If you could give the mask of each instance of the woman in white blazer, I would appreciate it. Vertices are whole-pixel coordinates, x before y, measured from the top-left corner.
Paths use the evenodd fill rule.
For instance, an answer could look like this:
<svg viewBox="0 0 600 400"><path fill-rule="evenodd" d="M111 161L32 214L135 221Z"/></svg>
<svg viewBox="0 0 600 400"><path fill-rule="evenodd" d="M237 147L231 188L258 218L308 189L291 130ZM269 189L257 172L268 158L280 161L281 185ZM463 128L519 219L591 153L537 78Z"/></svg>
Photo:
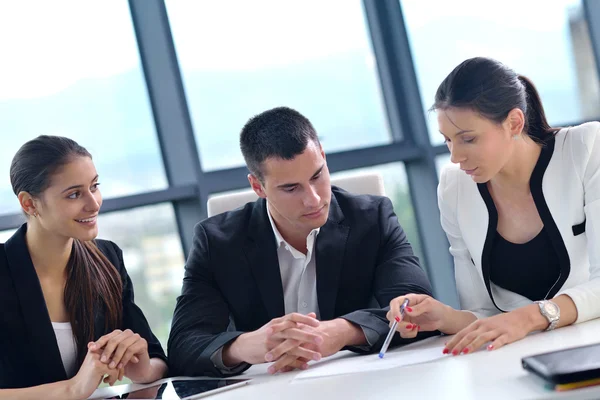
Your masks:
<svg viewBox="0 0 600 400"><path fill-rule="evenodd" d="M455 277L462 310L456 310L428 296L411 294L394 299L390 305L388 320L399 319L398 330L403 337L412 337L420 330L438 330L447 334L456 334L446 345L444 352L456 355L474 351L485 345L492 350L525 337L529 332L552 329L600 317L600 123L592 122L569 128L550 128L537 91L529 80L497 61L485 58L472 58L458 65L439 86L432 109L437 112L440 133L445 137L453 164L442 171L438 191L441 224L448 238L455 265ZM410 301L402 320L400 305L407 297Z"/></svg>

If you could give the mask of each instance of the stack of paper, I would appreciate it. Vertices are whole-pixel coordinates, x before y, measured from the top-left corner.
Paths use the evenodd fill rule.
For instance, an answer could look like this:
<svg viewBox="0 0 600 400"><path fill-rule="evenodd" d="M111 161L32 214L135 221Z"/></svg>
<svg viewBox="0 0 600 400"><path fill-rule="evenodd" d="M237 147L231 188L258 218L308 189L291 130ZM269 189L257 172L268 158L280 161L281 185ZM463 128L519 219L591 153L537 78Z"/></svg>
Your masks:
<svg viewBox="0 0 600 400"><path fill-rule="evenodd" d="M378 354L368 355L364 356L358 355L354 355L344 358L340 358L328 360L326 359L318 363L312 364L308 370L302 372L295 376L294 380L307 379L354 373L361 373L367 371L373 371L394 368L411 365L432 361L446 356L442 352L444 346L435 346L433 347L411 349L404 349L387 353L384 358L379 358Z"/></svg>

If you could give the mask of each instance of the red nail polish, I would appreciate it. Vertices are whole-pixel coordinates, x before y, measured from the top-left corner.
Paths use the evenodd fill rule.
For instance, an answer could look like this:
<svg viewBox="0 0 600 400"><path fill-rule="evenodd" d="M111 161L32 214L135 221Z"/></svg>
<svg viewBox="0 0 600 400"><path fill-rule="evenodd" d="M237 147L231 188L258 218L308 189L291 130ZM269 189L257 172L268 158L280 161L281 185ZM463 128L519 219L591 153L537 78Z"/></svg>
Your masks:
<svg viewBox="0 0 600 400"><path fill-rule="evenodd" d="M396 322L400 322L400 319L397 315L395 318Z"/></svg>
<svg viewBox="0 0 600 400"><path fill-rule="evenodd" d="M458 355L459 354L458 350L453 350L452 353L454 356Z"/></svg>
<svg viewBox="0 0 600 400"><path fill-rule="evenodd" d="M491 344L487 346L488 351L490 351L494 349L493 344L492 346Z"/></svg>
<svg viewBox="0 0 600 400"><path fill-rule="evenodd" d="M411 329L413 328L413 325L411 324L409 324L405 327L410 330Z"/></svg>
<svg viewBox="0 0 600 400"><path fill-rule="evenodd" d="M467 349L466 347L463 351L463 354L467 354L469 351L468 347Z"/></svg>
<svg viewBox="0 0 600 400"><path fill-rule="evenodd" d="M409 312L412 312L412 308L408 307L405 309Z"/></svg>
<svg viewBox="0 0 600 400"><path fill-rule="evenodd" d="M417 326L417 330L420 330L420 326Z"/></svg>
<svg viewBox="0 0 600 400"><path fill-rule="evenodd" d="M444 347L443 354L448 354L449 353L449 349L445 348Z"/></svg>

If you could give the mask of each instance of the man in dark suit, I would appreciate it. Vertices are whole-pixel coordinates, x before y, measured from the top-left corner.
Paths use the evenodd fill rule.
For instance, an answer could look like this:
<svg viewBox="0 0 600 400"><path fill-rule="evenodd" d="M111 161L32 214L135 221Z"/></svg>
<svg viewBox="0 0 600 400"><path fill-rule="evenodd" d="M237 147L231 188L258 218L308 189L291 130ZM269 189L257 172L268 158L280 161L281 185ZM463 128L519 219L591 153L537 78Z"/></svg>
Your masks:
<svg viewBox="0 0 600 400"><path fill-rule="evenodd" d="M325 155L311 122L293 109L279 107L262 113L250 119L241 132L240 145L249 170L250 185L260 198L238 209L209 218L196 225L193 247L187 261L181 296L177 300L168 347L172 373L176 375L230 375L242 372L252 364L275 361L269 369L271 373L307 367L307 362L331 355L344 348L362 353L379 350L389 330L385 306L395 297L409 293L431 294L431 287L399 223L388 198L379 196L353 195L331 185ZM431 334L418 334L416 339L401 339L397 334L393 344L407 343Z"/></svg>

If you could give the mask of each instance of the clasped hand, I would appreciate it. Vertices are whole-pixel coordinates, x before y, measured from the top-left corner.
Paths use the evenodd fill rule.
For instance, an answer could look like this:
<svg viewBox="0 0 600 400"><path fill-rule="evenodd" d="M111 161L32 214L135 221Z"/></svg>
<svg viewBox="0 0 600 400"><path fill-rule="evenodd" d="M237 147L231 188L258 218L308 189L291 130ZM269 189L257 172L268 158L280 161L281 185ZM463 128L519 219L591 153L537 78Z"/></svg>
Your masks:
<svg viewBox="0 0 600 400"><path fill-rule="evenodd" d="M268 362L274 362L268 369L268 373L287 372L296 369L306 369L310 360L317 361L337 352L346 344L338 328L340 323L349 323L345 321L318 321L314 312L307 315L293 313L274 319L256 331L245 334L239 337L238 345L242 353L239 358L244 361L253 364Z"/></svg>
<svg viewBox="0 0 600 400"><path fill-rule="evenodd" d="M146 340L129 330L115 330L96 341L88 343L86 356L78 372L69 382L69 387L74 398L88 398L102 381L112 386L117 380L122 380L124 375L134 380L142 380L149 369L150 364Z"/></svg>
<svg viewBox="0 0 600 400"><path fill-rule="evenodd" d="M109 369L117 369L120 371L119 376L120 381L124 374L133 381L142 381L148 372L150 365L150 360L147 341L139 335L127 328L124 332L118 329L100 338L95 342L88 343L88 350L100 355L100 361L108 365Z"/></svg>

